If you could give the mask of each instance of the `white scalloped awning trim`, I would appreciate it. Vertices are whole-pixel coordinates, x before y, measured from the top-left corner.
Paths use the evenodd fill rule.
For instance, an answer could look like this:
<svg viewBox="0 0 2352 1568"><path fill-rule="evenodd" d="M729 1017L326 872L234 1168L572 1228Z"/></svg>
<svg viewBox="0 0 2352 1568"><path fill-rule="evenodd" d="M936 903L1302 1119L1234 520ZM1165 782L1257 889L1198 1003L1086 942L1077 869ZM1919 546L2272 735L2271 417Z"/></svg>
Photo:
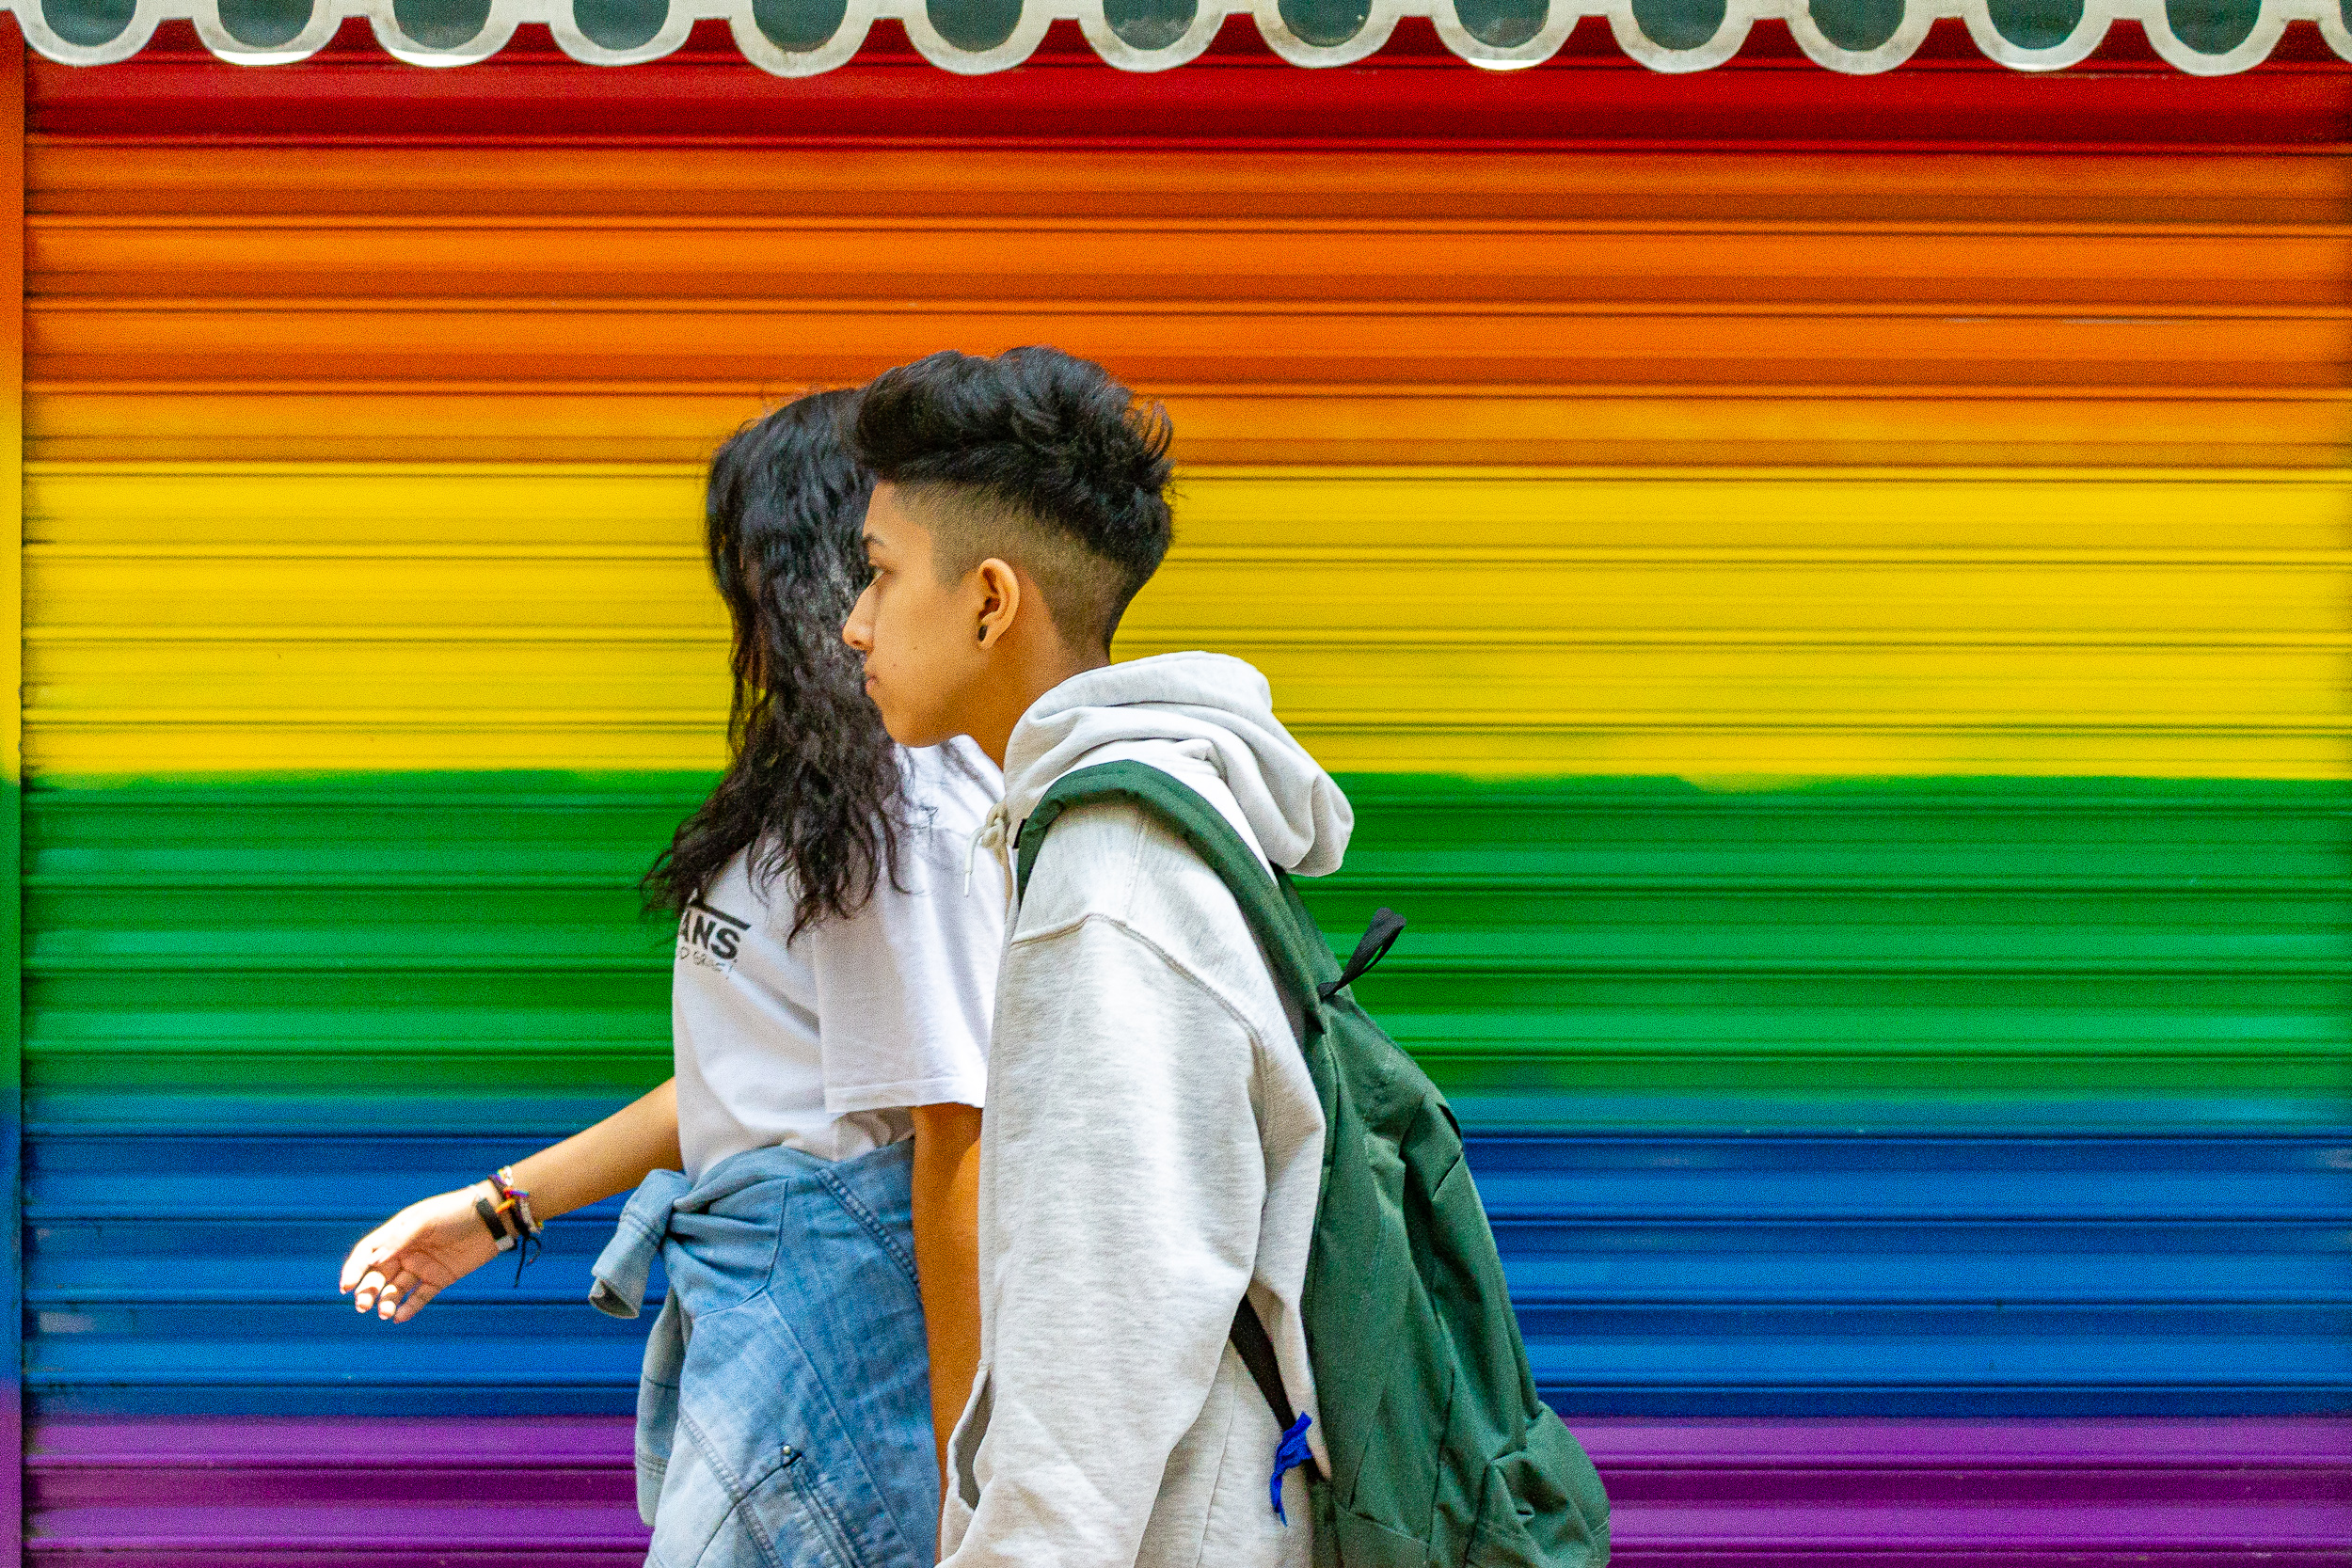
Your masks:
<svg viewBox="0 0 2352 1568"><path fill-rule="evenodd" d="M2227 54L2201 53L2175 36L2163 0L2087 0L2080 22L2064 40L2040 49L2012 44L1995 26L1986 0L1910 0L1903 21L1884 42L1865 52L1839 47L1817 25L1806 0L1726 0L1724 21L1710 39L1687 49L1657 44L1637 24L1632 0L1552 0L1543 26L1524 41L1506 47L1483 42L1459 20L1454 0L1370 0L1368 18L1351 39L1327 47L1298 37L1280 15L1279 0L1202 0L1187 30L1162 48L1132 45L1104 19L1103 0L1026 0L1011 34L994 47L973 52L951 43L933 24L927 0L850 0L840 28L821 46L803 51L781 49L755 24L752 0L670 0L666 22L647 42L625 50L603 47L578 27L570 0L490 0L487 22L472 39L453 48L434 48L408 38L395 19L394 0L315 0L308 26L282 45L262 51L238 40L220 21L217 0L139 0L128 26L103 44L77 46L51 28L40 0L7 0L33 49L68 65L105 65L136 55L164 20L187 19L215 55L236 64L267 65L303 59L326 44L346 18L366 17L386 52L411 64L442 68L477 62L500 52L520 24L545 24L564 52L585 64L622 65L657 59L682 46L696 21L725 20L745 58L778 76L807 76L837 68L855 56L874 21L898 19L925 58L944 70L971 75L1004 71L1026 60L1056 19L1074 20L1101 58L1119 69L1151 72L1184 64L1203 53L1229 15L1250 15L1272 51L1302 68L1345 65L1376 54L1404 17L1428 17L1450 50L1476 66L1510 70L1541 63L1558 51L1581 17L1605 17L1625 54L1654 71L1683 72L1712 69L1736 55L1756 21L1783 19L1807 55L1831 71L1862 75L1892 70L1913 55L1938 18L1960 18L1985 56L2021 71L2055 71L2079 63L2097 48L2112 22L2137 21L2159 55L2183 72L2214 76L2244 71L2266 58L2290 21L2313 21L2340 57L2352 60L2343 0L2264 0L2251 32Z"/></svg>

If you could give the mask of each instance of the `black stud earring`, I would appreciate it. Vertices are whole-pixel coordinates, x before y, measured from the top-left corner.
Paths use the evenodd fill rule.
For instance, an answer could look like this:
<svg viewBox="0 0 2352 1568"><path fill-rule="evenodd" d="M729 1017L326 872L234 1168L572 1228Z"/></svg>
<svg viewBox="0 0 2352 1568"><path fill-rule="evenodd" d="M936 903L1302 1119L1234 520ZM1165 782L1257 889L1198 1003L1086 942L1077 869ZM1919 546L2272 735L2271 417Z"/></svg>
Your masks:
<svg viewBox="0 0 2352 1568"><path fill-rule="evenodd" d="M984 645L989 628L983 624L977 629L976 640Z"/></svg>

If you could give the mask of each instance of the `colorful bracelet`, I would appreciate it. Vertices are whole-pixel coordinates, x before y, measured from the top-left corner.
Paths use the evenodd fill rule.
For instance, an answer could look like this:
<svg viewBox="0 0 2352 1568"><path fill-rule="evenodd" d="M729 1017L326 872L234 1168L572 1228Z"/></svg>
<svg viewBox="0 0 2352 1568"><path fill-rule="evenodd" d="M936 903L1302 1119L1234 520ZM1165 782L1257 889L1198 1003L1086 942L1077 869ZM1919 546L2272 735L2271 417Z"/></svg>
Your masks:
<svg viewBox="0 0 2352 1568"><path fill-rule="evenodd" d="M500 1237L499 1251L514 1250L518 1254L515 1285L519 1286L523 1266L534 1259L541 1248L542 1227L530 1209L528 1191L514 1184L512 1166L501 1166L485 1180L500 1198L495 1207L486 1199L477 1199L477 1212Z"/></svg>
<svg viewBox="0 0 2352 1568"><path fill-rule="evenodd" d="M513 1166L501 1166L488 1180L501 1196L502 1209L510 1205L519 1219L522 1230L532 1238L538 1237L544 1229L531 1210L529 1191L514 1184Z"/></svg>

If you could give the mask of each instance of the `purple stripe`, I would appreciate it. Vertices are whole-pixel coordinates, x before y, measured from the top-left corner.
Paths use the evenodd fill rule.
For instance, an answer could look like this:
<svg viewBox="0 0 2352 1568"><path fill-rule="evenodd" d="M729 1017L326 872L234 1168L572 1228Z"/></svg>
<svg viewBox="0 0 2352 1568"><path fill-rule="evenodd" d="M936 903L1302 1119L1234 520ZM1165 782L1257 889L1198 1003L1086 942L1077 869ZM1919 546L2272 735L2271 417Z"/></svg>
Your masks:
<svg viewBox="0 0 2352 1568"><path fill-rule="evenodd" d="M457 1419L133 1418L51 1419L29 1433L30 1561L44 1568L106 1561L143 1568L246 1568L263 1552L274 1568L484 1568L537 1561L596 1568L638 1568L647 1533L636 1515L631 1467L632 1422L624 1418Z"/></svg>
<svg viewBox="0 0 2352 1568"><path fill-rule="evenodd" d="M264 1555L250 1547L140 1549L130 1553L50 1547L36 1541L29 1546L27 1561L42 1568L644 1568L644 1544L609 1550L557 1547L540 1550L523 1546L471 1548L462 1544L411 1550L364 1547L346 1549L272 1548Z"/></svg>
<svg viewBox="0 0 2352 1568"><path fill-rule="evenodd" d="M2125 1552L2156 1549L2318 1549L2352 1540L2352 1504L2315 1505L2308 1499L2220 1507L2201 1502L2114 1504L2086 1498L2061 1505L2025 1503L1995 1485L1966 1501L1859 1506L1824 1500L1797 1486L1798 1497L1754 1505L1658 1507L1620 1498L1613 1506L1614 1528L1625 1549L2013 1550ZM625 1503L581 1504L510 1499L504 1508L473 1500L405 1505L347 1499L329 1504L206 1503L182 1498L158 1506L39 1509L34 1516L37 1547L70 1546L86 1551L326 1548L430 1550L439 1547L562 1550L624 1549L644 1538L632 1508Z"/></svg>
<svg viewBox="0 0 2352 1568"><path fill-rule="evenodd" d="M2174 1557L2162 1549L2135 1547L2113 1553L2058 1547L2043 1550L1943 1549L1891 1546L1857 1551L1820 1549L1720 1550L1715 1548L1659 1549L1649 1545L1614 1544L1610 1560L1619 1568L2150 1568L2153 1563L2168 1568L2342 1568L2346 1554L2340 1544L2315 1549L2195 1548ZM179 1563L176 1559L172 1568L230 1568L229 1564ZM369 1568L355 1559L348 1568ZM271 1568L285 1568L278 1560L272 1560Z"/></svg>
<svg viewBox="0 0 2352 1568"><path fill-rule="evenodd" d="M1569 1425L1599 1465L1624 1466L1693 1463L1792 1465L2101 1465L2308 1466L2325 1468L2352 1466L2352 1418L2236 1418L2196 1419L1942 1419L1674 1420L1579 1418Z"/></svg>
<svg viewBox="0 0 2352 1568"><path fill-rule="evenodd" d="M249 1549L140 1551L133 1554L56 1549L36 1545L28 1560L46 1568L642 1568L644 1548L595 1552L564 1547L542 1551L520 1547L469 1550L461 1546L430 1549L272 1550L264 1557ZM1640 1545L1613 1547L1611 1560L1624 1568L2147 1568L2159 1555L2145 1550L2113 1555L2058 1550L1985 1554L1889 1549L1854 1553L1836 1551L1657 1551ZM2198 1550L2169 1560L2173 1568L2339 1568L2346 1556L2339 1544L2314 1550Z"/></svg>
<svg viewBox="0 0 2352 1568"><path fill-rule="evenodd" d="M1654 1419L1579 1418L1571 1427L1596 1460L1606 1465L1946 1465L1954 1464L2352 1466L2352 1418L2237 1418L2201 1419ZM633 1423L626 1417L475 1418L60 1418L35 1424L27 1433L28 1464L42 1470L80 1465L220 1464L476 1464L487 1458L551 1466L628 1465Z"/></svg>
<svg viewBox="0 0 2352 1568"><path fill-rule="evenodd" d="M389 1418L64 1418L37 1422L27 1432L27 1465L42 1470L79 1465L133 1465L162 1464L273 1465L277 1464L360 1465L521 1463L542 1465L629 1465L634 1421L628 1418L532 1418L471 1419Z"/></svg>
<svg viewBox="0 0 2352 1568"><path fill-rule="evenodd" d="M1608 1419L1576 1423L1611 1484L1620 1558L1651 1568L1805 1563L1810 1568L1944 1568L1971 1556L1994 1556L2005 1568L2117 1560L2165 1551L2194 1553L2197 1562L2339 1560L2352 1531L2352 1420L1669 1421ZM216 1568L263 1553L279 1568L424 1568L424 1564L634 1563L644 1537L631 1502L629 1422L611 1419L398 1420L48 1420L31 1432L31 1560L47 1568L108 1559L128 1568Z"/></svg>
<svg viewBox="0 0 2352 1568"><path fill-rule="evenodd" d="M452 1546L509 1549L519 1546L550 1552L623 1548L646 1537L632 1506L512 1504L502 1509L452 1500L437 1506L388 1507L376 1503L294 1507L246 1504L200 1505L183 1500L157 1507L72 1508L36 1513L34 1539L38 1550L63 1544L84 1551L188 1550L263 1551L290 1547L376 1547L418 1551Z"/></svg>
<svg viewBox="0 0 2352 1568"><path fill-rule="evenodd" d="M1629 1499L1613 1499L1614 1531L1629 1546L1722 1549L1792 1548L1860 1551L1882 1548L2005 1551L2026 1549L2115 1552L2194 1548L2317 1549L2352 1541L2352 1503L2314 1508L2306 1500L2217 1507L2205 1504L2107 1503L2087 1498L2058 1505L2022 1501L1995 1484L1969 1499L1914 1505L1826 1503L1799 1485L1790 1500L1742 1507L1646 1507Z"/></svg>
<svg viewBox="0 0 2352 1568"><path fill-rule="evenodd" d="M523 1546L472 1549L461 1544L426 1549L354 1548L349 1550L272 1548L264 1557L248 1547L215 1549L142 1549L130 1553L55 1547L34 1541L26 1560L40 1568L643 1568L646 1550L642 1544L627 1548L596 1550L564 1547L536 1550ZM2273 1559L2274 1568L2298 1568L2295 1564Z"/></svg>

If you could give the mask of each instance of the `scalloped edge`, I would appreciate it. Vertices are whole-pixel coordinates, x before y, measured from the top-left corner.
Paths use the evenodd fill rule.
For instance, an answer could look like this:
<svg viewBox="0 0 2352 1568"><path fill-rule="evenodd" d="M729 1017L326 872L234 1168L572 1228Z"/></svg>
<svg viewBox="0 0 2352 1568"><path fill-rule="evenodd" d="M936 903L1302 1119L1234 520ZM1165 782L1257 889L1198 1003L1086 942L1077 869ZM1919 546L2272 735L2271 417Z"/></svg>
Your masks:
<svg viewBox="0 0 2352 1568"><path fill-rule="evenodd" d="M1726 0L1725 17L1712 38L1692 48L1669 48L1642 32L1630 0L1554 0L1542 29L1521 45L1484 44L1458 20L1453 0L1371 0L1365 24L1345 42L1320 46L1295 35L1280 15L1280 0L1203 0L1185 34L1163 48L1142 49L1126 42L1105 20L1102 0L1027 0L1011 36L988 51L961 50L933 28L925 0L850 0L841 28L823 46L803 52L779 48L754 23L751 0L672 0L664 26L646 43L626 50L604 49L578 28L569 0L493 0L483 30L464 45L441 50L410 40L395 20L393 0L314 0L310 24L283 46L261 50L240 43L219 20L217 0L139 0L125 30L103 45L72 45L50 29L40 0L0 0L15 13L29 45L50 60L76 66L111 64L137 55L162 21L189 19L211 53L233 65L270 65L304 59L325 45L346 18L366 17L385 52L407 63L437 68L475 63L499 52L521 24L546 24L565 55L587 65L618 66L658 59L679 48L697 20L725 20L743 56L760 69L785 77L822 73L853 59L874 21L898 20L926 60L953 73L984 75L1025 62L1055 20L1074 19L1098 56L1116 68L1142 72L1170 69L1199 57L1229 16L1249 15L1271 50L1289 63L1309 68L1347 65L1375 55L1405 17L1429 17L1449 50L1473 65L1504 71L1539 64L1560 50L1578 20L1605 17L1623 53L1653 71L1678 73L1712 69L1734 57L1756 21L1786 21L1804 54L1826 70L1871 75L1904 64L1938 18L1960 18L1985 56L2015 70L2040 71L2066 69L2092 54L2114 21L2137 21L2162 59L2185 74L2220 75L2245 71L2266 58L2290 21L2314 21L2338 56L2352 62L2352 37L2339 0L2264 0L2251 32L2236 48L2218 55L2198 52L2173 35L2164 0L2087 0L2083 18L2068 39L2044 49L2011 44L1994 24L1987 0L1912 0L1897 31L1879 47L1860 52L1836 45L1814 23L1807 0Z"/></svg>

